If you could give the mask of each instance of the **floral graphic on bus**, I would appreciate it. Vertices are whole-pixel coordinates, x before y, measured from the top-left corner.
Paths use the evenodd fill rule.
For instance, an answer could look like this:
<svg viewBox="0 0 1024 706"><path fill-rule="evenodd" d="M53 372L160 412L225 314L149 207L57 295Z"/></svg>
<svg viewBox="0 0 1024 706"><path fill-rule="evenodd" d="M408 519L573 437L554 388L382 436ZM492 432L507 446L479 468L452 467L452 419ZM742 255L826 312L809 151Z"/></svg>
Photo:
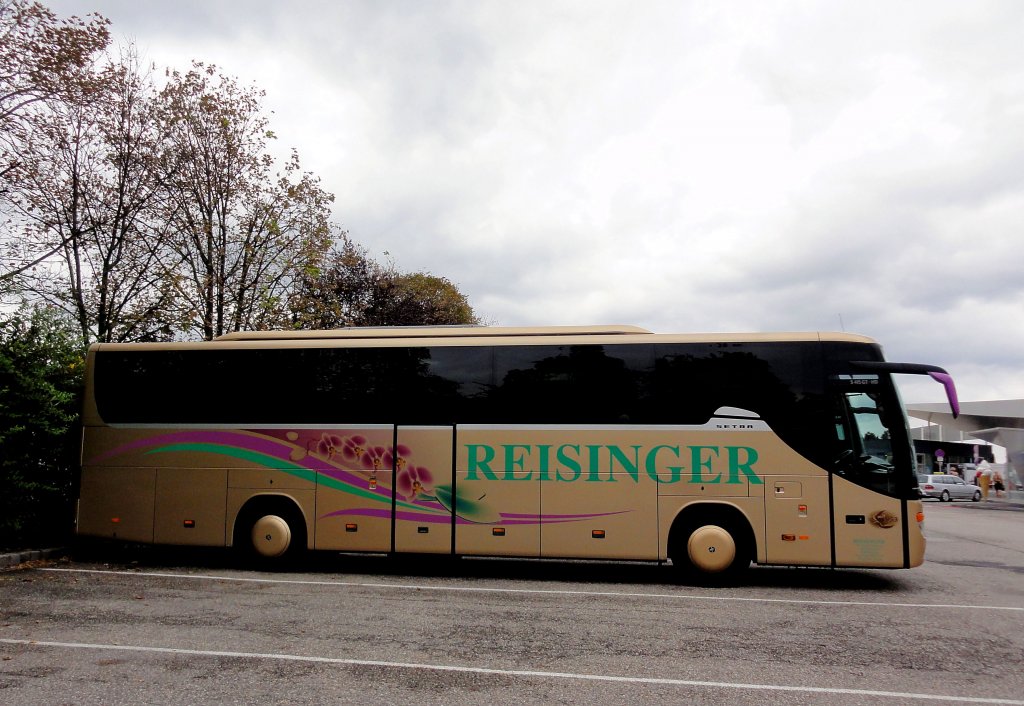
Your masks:
<svg viewBox="0 0 1024 706"><path fill-rule="evenodd" d="M428 468L402 464L405 466L397 473L396 488L407 500L411 501L421 497L425 499L434 499L431 493L433 489L433 477Z"/></svg>
<svg viewBox="0 0 1024 706"><path fill-rule="evenodd" d="M366 437L359 435L346 436L343 441L343 458L349 461L361 459L366 452L367 442Z"/></svg>
<svg viewBox="0 0 1024 706"><path fill-rule="evenodd" d="M343 443L341 437L324 431L321 438L317 443L316 448L316 453L321 456L329 460L333 459L335 455L341 452Z"/></svg>
<svg viewBox="0 0 1024 706"><path fill-rule="evenodd" d="M131 454L151 455L156 454L198 453L229 457L246 462L247 466L286 473L319 488L332 489L364 500L368 505L326 513L325 517L348 515L389 517L393 511L397 519L436 523L450 523L454 514L456 524L470 523L543 524L581 521L592 517L619 514L625 511L574 515L547 515L504 513L492 507L481 494L474 497L463 485L435 484L433 473L427 467L410 463L414 450L406 446L370 445L366 437L359 434L321 430L260 429L256 430L201 430L161 433L124 444L86 461L95 464ZM394 489L377 483L377 471L397 470Z"/></svg>

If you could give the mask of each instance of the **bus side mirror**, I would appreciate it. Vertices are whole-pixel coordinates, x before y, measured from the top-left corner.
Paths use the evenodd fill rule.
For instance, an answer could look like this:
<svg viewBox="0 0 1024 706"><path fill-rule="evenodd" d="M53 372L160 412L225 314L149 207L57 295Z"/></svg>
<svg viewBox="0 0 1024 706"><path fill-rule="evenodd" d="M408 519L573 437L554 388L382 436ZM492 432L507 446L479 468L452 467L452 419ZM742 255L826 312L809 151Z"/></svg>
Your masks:
<svg viewBox="0 0 1024 706"><path fill-rule="evenodd" d="M960 412L959 402L957 392L952 378L949 374L944 372L930 371L928 374L931 378L942 384L945 389L952 413L954 419L958 417Z"/></svg>

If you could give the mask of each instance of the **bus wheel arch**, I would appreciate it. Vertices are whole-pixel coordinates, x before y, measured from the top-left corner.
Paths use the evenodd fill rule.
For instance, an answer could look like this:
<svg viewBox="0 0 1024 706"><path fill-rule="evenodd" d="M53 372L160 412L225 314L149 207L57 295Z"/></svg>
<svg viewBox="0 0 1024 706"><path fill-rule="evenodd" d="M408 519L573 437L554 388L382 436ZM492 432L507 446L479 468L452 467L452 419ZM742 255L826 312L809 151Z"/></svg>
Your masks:
<svg viewBox="0 0 1024 706"><path fill-rule="evenodd" d="M735 577L747 569L756 556L756 540L749 520L744 513L734 506L726 503L695 503L684 508L674 520L668 538L668 555L678 574L688 579L697 579L705 582L727 580Z"/></svg>
<svg viewBox="0 0 1024 706"><path fill-rule="evenodd" d="M235 519L232 544L247 560L263 565L283 565L301 556L307 548L307 527L305 518L298 504L291 498L281 495L261 494L250 498L239 511Z"/></svg>

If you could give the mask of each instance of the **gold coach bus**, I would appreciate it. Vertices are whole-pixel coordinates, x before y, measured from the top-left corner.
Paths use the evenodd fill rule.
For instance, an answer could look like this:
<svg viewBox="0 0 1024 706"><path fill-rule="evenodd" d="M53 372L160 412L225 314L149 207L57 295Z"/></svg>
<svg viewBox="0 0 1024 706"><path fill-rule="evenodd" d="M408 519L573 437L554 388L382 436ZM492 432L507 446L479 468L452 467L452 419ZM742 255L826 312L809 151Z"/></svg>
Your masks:
<svg viewBox="0 0 1024 706"><path fill-rule="evenodd" d="M867 337L832 333L666 335L628 326L530 328L470 327L344 329L331 331L234 333L211 342L93 345L88 356L77 533L143 543L239 547L271 565L305 550L666 561L695 574L728 574L758 564L910 568L923 562L922 512L906 420L892 374L928 374L944 384L956 412L955 388L945 371L933 366L884 362L879 345Z"/></svg>

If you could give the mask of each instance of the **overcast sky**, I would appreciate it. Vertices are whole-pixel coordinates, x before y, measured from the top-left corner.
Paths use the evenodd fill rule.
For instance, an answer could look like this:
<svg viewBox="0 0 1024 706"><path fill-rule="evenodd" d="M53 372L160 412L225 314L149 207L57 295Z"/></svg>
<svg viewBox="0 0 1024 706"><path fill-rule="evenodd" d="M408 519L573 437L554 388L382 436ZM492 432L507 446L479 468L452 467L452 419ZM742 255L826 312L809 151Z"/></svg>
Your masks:
<svg viewBox="0 0 1024 706"><path fill-rule="evenodd" d="M874 2L606 2L252 1L49 0L61 16L96 11L109 18L118 41L131 41L156 65L187 70L195 58L262 89L282 154L292 147L336 198L335 220L378 259L387 251L403 271L426 271L453 280L484 319L502 325L629 323L659 332L838 330L867 334L883 342L889 360L941 364L953 373L966 400L1024 397L1024 1ZM940 386L911 378L902 383L906 402L942 401Z"/></svg>

